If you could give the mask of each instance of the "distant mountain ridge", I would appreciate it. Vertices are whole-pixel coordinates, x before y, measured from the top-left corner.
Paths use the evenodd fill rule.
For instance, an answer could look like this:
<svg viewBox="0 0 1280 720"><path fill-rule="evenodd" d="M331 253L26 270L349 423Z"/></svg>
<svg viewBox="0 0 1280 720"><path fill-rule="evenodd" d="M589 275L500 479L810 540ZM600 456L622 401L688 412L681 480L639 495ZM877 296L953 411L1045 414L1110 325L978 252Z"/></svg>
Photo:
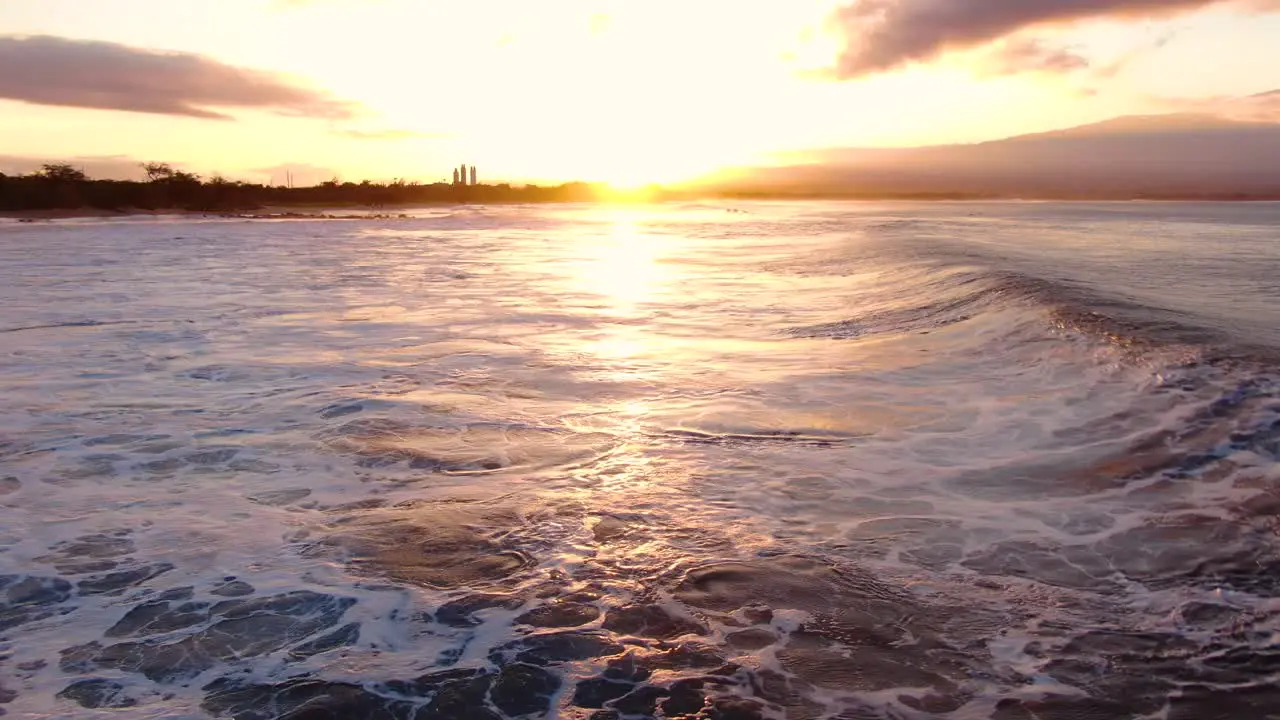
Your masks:
<svg viewBox="0 0 1280 720"><path fill-rule="evenodd" d="M1175 113L1169 114L1122 116L1075 127L1020 135L979 144L985 144L1045 138L1088 137L1176 132L1234 131L1243 129L1272 128L1276 125L1272 123L1228 119L1205 113Z"/></svg>
<svg viewBox="0 0 1280 720"><path fill-rule="evenodd" d="M820 151L816 162L786 166L751 168L730 172L709 183L726 189L785 194L940 194L1066 197L1218 196L1280 196L1280 123L1226 119L1206 114L1176 114L1120 117L1087 125L973 144L889 149L844 148Z"/></svg>

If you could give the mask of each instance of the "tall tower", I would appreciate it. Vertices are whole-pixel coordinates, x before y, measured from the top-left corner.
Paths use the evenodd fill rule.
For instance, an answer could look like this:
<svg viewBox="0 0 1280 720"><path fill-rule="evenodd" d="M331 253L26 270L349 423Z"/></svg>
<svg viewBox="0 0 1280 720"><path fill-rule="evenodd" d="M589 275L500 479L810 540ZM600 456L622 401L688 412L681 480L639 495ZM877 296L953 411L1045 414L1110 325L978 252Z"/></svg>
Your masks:
<svg viewBox="0 0 1280 720"><path fill-rule="evenodd" d="M459 170L460 174L460 178L461 184L465 186L467 183L467 164L462 164Z"/></svg>
<svg viewBox="0 0 1280 720"><path fill-rule="evenodd" d="M475 186L477 183L477 175L476 166L473 164L470 168L470 185Z"/></svg>
<svg viewBox="0 0 1280 720"><path fill-rule="evenodd" d="M453 185L459 185L459 172L458 168L454 168L453 173Z"/></svg>

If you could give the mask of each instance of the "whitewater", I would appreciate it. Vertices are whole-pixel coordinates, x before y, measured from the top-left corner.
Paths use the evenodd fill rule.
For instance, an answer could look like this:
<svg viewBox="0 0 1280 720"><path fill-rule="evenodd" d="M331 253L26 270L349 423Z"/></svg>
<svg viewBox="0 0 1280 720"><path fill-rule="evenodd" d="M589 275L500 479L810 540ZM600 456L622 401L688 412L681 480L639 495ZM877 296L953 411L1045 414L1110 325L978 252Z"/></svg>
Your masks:
<svg viewBox="0 0 1280 720"><path fill-rule="evenodd" d="M1047 720L1280 718L1280 203L727 203L648 205L470 206L409 210L404 217L328 220L159 217L0 224L0 713L16 717L448 720L686 718Z"/></svg>

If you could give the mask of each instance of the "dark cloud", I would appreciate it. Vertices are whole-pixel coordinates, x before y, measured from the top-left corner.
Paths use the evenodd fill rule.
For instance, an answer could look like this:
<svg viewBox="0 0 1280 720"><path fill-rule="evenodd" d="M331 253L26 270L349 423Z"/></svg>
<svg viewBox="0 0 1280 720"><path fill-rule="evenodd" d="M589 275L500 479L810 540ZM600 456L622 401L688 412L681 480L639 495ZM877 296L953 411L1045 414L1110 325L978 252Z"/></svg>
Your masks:
<svg viewBox="0 0 1280 720"><path fill-rule="evenodd" d="M1088 69L1092 66L1089 59L1071 49L1052 46L1040 40L1027 38L1004 43L987 59L986 68L992 74L1013 74L1025 72L1042 72L1065 73Z"/></svg>
<svg viewBox="0 0 1280 720"><path fill-rule="evenodd" d="M948 50L970 48L1002 39L1028 27L1106 17L1152 17L1165 16L1215 5L1235 5L1250 12L1280 10L1280 0L857 0L836 10L832 20L845 38L845 45L832 69L838 79L849 79L896 68L910 63L929 60Z"/></svg>
<svg viewBox="0 0 1280 720"><path fill-rule="evenodd" d="M332 99L320 91L296 85L270 73L235 67L196 54L152 51L108 42L75 40L50 36L0 36L0 98L36 104L151 113L211 119L227 119L224 109L260 109L284 115L341 119L353 116L353 105Z"/></svg>

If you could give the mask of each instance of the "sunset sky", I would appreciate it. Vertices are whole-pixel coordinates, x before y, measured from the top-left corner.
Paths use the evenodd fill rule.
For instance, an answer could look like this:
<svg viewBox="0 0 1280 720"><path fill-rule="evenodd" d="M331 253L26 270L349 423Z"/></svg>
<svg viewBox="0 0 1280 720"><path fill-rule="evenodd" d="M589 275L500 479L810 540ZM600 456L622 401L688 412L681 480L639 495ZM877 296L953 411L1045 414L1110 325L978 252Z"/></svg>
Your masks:
<svg viewBox="0 0 1280 720"><path fill-rule="evenodd" d="M1190 111L1280 120L1280 79L1280 0L645 0L469 0L224 0L198 3L167 0L0 0L0 171L22 171L38 160L71 159L94 175L130 174L139 160L167 161L198 173L281 183L288 168L300 184L329 178L442 180L459 162L478 164L482 181L604 180L621 184L677 181L721 167L766 161L776 152L825 147L915 145L975 141L1086 123L1119 115Z"/></svg>

